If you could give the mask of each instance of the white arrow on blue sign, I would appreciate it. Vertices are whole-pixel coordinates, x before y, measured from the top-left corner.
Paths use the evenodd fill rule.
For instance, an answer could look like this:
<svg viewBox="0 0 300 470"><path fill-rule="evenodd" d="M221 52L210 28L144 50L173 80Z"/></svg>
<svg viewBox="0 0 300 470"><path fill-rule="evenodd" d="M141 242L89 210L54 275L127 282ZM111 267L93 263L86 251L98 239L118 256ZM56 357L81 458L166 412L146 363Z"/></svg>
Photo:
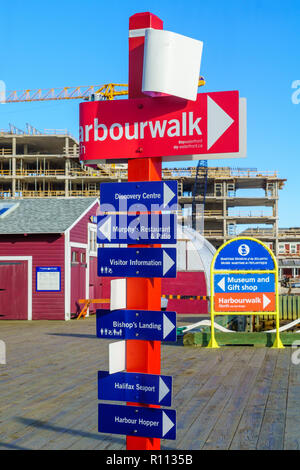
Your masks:
<svg viewBox="0 0 300 470"><path fill-rule="evenodd" d="M135 339L153 341L176 341L177 337L176 322L176 312L147 311L139 310L118 310L110 311L106 309L98 309L96 313L96 325L97 337L108 339Z"/></svg>
<svg viewBox="0 0 300 470"><path fill-rule="evenodd" d="M136 277L153 278L157 277L176 278L176 248L128 248L98 248L98 276L107 277Z"/></svg>
<svg viewBox="0 0 300 470"><path fill-rule="evenodd" d="M138 215L120 214L115 213L110 215L102 214L98 216L97 242L107 244L112 243L137 244L151 244L155 243L172 244L176 244L176 236L177 218L175 214L167 213L162 214L144 213Z"/></svg>
<svg viewBox="0 0 300 470"><path fill-rule="evenodd" d="M146 437L161 438L176 440L176 410L167 409L162 409L141 407L117 405L105 404L98 404L98 431L105 433L119 434Z"/></svg>
<svg viewBox="0 0 300 470"><path fill-rule="evenodd" d="M122 372L111 374L106 371L98 371L98 400L108 400L130 402L134 402L158 405L171 406L172 377L168 376L138 373Z"/></svg>
<svg viewBox="0 0 300 470"><path fill-rule="evenodd" d="M230 293L235 292L247 293L256 292L275 292L275 275L271 273L242 273L244 274L230 273L218 274L214 273L214 289L215 293L219 293L228 292Z"/></svg>
<svg viewBox="0 0 300 470"><path fill-rule="evenodd" d="M153 182L135 182L113 183L101 183L100 188L100 212L141 212L145 211L149 212L165 210L177 210L177 181L155 181Z"/></svg>

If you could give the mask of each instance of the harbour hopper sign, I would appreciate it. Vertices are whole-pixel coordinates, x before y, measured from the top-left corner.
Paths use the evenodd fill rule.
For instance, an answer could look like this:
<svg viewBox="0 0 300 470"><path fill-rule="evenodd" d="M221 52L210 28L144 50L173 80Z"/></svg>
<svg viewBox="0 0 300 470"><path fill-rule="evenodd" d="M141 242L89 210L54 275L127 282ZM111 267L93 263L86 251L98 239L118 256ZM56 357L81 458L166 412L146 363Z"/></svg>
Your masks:
<svg viewBox="0 0 300 470"><path fill-rule="evenodd" d="M246 100L239 97L239 91L227 91L223 92L199 93L196 102L173 97L143 98L125 100L84 102L80 104L80 160L96 164L100 159L110 161L119 159L123 160L146 157L161 157L165 161L172 161L225 158L239 158L246 157Z"/></svg>

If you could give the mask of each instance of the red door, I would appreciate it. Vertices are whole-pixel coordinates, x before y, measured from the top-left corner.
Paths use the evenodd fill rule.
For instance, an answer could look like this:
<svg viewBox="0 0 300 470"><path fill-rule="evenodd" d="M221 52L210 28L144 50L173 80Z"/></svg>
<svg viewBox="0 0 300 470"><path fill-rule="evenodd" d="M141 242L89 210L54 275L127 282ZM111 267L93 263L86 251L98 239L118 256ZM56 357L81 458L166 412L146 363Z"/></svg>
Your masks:
<svg viewBox="0 0 300 470"><path fill-rule="evenodd" d="M78 299L86 299L86 271L87 267L86 260L86 250L82 248L76 248L72 247L71 250L71 313L76 314L80 312L83 307L83 304L79 304Z"/></svg>
<svg viewBox="0 0 300 470"><path fill-rule="evenodd" d="M23 260L19 261L15 260L0 261L0 319L15 320L28 320L28 266L27 261Z"/></svg>

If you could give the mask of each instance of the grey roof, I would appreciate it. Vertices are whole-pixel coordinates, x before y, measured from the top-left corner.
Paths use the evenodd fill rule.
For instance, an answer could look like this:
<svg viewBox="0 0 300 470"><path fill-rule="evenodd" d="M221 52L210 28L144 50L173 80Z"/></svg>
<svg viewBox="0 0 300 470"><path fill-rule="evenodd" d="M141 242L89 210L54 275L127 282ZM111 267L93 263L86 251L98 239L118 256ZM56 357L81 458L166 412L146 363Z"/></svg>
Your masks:
<svg viewBox="0 0 300 470"><path fill-rule="evenodd" d="M70 199L64 198L38 198L34 199L26 199L10 201L0 201L0 209L9 207L6 213L0 214L0 234L61 233L70 227L93 203L97 201L97 198L74 198Z"/></svg>
<svg viewBox="0 0 300 470"><path fill-rule="evenodd" d="M283 267L287 268L294 267L300 267L300 258L295 258L293 259L279 259L278 264L279 267Z"/></svg>

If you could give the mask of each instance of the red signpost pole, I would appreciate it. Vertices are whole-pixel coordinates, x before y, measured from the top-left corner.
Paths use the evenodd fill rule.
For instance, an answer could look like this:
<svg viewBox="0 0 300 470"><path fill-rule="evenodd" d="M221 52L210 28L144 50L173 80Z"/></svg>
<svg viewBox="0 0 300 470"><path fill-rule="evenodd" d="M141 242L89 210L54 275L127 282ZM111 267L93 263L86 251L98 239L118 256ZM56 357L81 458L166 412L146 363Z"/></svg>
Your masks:
<svg viewBox="0 0 300 470"><path fill-rule="evenodd" d="M144 52L145 28L163 29L163 22L156 16L148 12L133 15L129 20L129 98L145 97L141 90L142 86L143 60ZM128 372L135 372L155 374L160 374L161 353L159 341L150 341L126 340L126 366ZM127 309L156 310L161 310L161 279L157 278L153 279L139 278L127 278ZM161 158L139 158L128 160L128 181L157 181L161 180L161 169L162 163ZM160 439L156 438L147 438L143 437L127 436L127 450L160 450ZM143 148L136 149L142 156ZM151 407L160 407L156 405L141 405Z"/></svg>

